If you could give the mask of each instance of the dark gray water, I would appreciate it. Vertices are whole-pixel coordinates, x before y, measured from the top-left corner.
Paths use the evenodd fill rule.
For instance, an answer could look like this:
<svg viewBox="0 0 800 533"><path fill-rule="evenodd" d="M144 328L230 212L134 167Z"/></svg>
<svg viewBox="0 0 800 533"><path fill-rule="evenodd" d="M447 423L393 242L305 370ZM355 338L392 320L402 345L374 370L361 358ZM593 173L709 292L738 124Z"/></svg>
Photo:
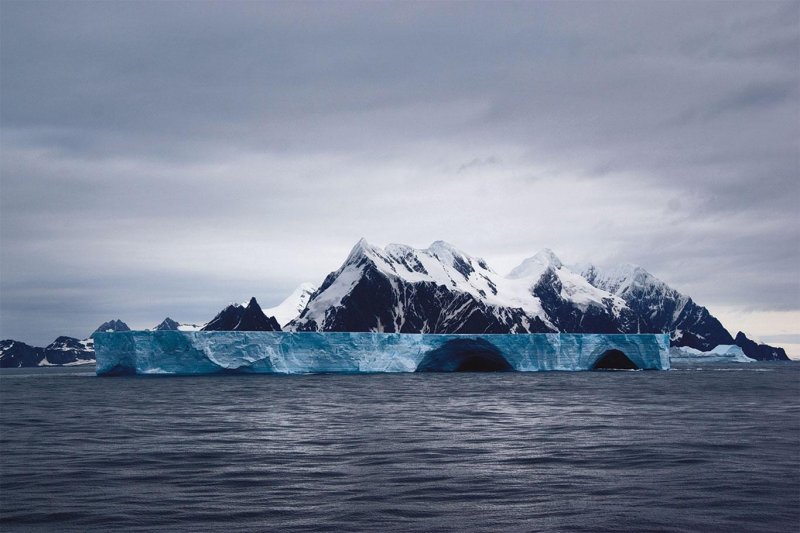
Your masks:
<svg viewBox="0 0 800 533"><path fill-rule="evenodd" d="M91 369L22 369L0 373L0 530L11 530L364 531L800 531L800 364L727 365L701 371L578 373L430 374L278 376L231 376L184 378L94 378Z"/></svg>

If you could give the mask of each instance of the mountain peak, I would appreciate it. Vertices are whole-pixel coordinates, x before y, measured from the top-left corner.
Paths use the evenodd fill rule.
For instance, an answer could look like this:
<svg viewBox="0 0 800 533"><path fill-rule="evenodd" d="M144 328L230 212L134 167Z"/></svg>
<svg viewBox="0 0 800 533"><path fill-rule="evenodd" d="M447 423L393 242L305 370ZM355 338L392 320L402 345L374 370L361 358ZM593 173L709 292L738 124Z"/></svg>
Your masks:
<svg viewBox="0 0 800 533"><path fill-rule="evenodd" d="M456 254L463 255L467 255L453 245L445 241L441 240L436 240L428 247L427 251L432 252L441 251L445 251Z"/></svg>
<svg viewBox="0 0 800 533"><path fill-rule="evenodd" d="M374 248L374 246L368 242L365 238L361 237L354 246L351 252L351 255L355 253L355 254L362 253L367 253L371 252Z"/></svg>
<svg viewBox="0 0 800 533"><path fill-rule="evenodd" d="M422 251L428 254L440 258L440 260L455 258L459 258L468 261L475 259L483 265L486 262L481 259L476 258L466 253L462 250L451 244L445 241L436 240L426 249Z"/></svg>
<svg viewBox="0 0 800 533"><path fill-rule="evenodd" d="M344 264L350 264L359 262L362 258L367 257L375 253L375 246L371 245L363 236L352 248Z"/></svg>
<svg viewBox="0 0 800 533"><path fill-rule="evenodd" d="M233 330L238 331L280 331L281 329L275 318L266 316L257 302L256 298L252 297L240 317L238 323L234 326Z"/></svg>
<svg viewBox="0 0 800 533"><path fill-rule="evenodd" d="M263 310L264 314L268 316L273 316L281 327L284 327L301 314L305 309L312 295L317 291L317 287L313 283L305 282L299 285L291 294L275 307Z"/></svg>
<svg viewBox="0 0 800 533"><path fill-rule="evenodd" d="M560 268L563 266L561 261L555 254L552 250L548 248L544 248L535 254L532 259L534 259L544 264L550 265L556 268Z"/></svg>
<svg viewBox="0 0 800 533"><path fill-rule="evenodd" d="M180 324L169 317L166 317L163 321L154 328L155 331L175 331L179 329Z"/></svg>
<svg viewBox="0 0 800 533"><path fill-rule="evenodd" d="M232 304L221 311L218 315L202 328L203 331L281 331L280 326L274 318L266 316L259 305L254 296L249 301L246 307L236 304Z"/></svg>
<svg viewBox="0 0 800 533"><path fill-rule="evenodd" d="M629 277L643 277L650 276L650 273L645 269L639 265L631 263L622 263L615 268L616 272L622 275Z"/></svg>
<svg viewBox="0 0 800 533"><path fill-rule="evenodd" d="M665 283L654 276L641 266L629 263L624 263L608 268L600 268L596 266L591 266L582 272L582 275L588 279L593 285L600 287L614 294L621 294L635 287L652 286L665 290L669 289Z"/></svg>
<svg viewBox="0 0 800 533"><path fill-rule="evenodd" d="M555 255L553 251L548 248L544 248L538 252L533 256L526 259L518 266L513 269L506 277L510 279L535 278L538 279L548 268L559 269L563 266L561 260Z"/></svg>
<svg viewBox="0 0 800 533"><path fill-rule="evenodd" d="M399 243L389 243L384 249L387 254L392 255L404 255L417 252L414 248L408 245Z"/></svg>
<svg viewBox="0 0 800 533"><path fill-rule="evenodd" d="M100 325L92 334L90 337L93 337L94 334L100 332L111 332L126 331L130 331L130 329L126 323L119 319L114 319Z"/></svg>

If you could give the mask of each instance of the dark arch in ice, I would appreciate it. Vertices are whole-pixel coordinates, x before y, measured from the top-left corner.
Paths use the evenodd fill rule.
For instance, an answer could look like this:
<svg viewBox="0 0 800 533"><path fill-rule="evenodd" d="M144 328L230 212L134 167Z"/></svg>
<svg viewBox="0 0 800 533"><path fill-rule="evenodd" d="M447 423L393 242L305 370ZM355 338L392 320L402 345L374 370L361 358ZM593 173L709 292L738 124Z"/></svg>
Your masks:
<svg viewBox="0 0 800 533"><path fill-rule="evenodd" d="M595 363L592 367L592 370L636 370L640 368L621 351L616 349L612 349L605 352Z"/></svg>
<svg viewBox="0 0 800 533"><path fill-rule="evenodd" d="M415 372L506 372L515 370L496 346L483 339L455 339L446 342L438 348L427 353L417 367Z"/></svg>

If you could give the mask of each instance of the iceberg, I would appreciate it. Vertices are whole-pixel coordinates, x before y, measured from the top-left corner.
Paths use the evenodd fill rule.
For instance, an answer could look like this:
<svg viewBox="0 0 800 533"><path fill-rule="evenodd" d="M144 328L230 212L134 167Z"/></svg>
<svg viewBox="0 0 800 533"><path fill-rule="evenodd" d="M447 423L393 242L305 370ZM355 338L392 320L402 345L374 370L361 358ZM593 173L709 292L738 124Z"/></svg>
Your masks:
<svg viewBox="0 0 800 533"><path fill-rule="evenodd" d="M734 345L719 345L711 350L705 352L689 347L670 347L670 359L672 363L727 363L731 362L735 363L754 362L756 360L745 355L741 347Z"/></svg>
<svg viewBox="0 0 800 533"><path fill-rule="evenodd" d="M409 372L594 370L599 369L669 369L669 336L665 334L486 334L482 335L263 331L127 331L96 333L95 342L97 375L192 375L226 373L272 373L279 374Z"/></svg>

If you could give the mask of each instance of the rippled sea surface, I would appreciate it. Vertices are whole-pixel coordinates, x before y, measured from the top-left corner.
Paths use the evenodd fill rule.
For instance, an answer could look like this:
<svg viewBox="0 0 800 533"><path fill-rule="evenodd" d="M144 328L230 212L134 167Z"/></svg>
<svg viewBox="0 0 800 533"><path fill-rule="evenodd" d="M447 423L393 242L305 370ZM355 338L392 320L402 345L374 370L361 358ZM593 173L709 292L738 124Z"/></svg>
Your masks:
<svg viewBox="0 0 800 533"><path fill-rule="evenodd" d="M72 530L267 531L800 531L800 363L722 366L662 372L240 376L165 378L95 378L93 368L4 370L0 376L0 527L3 531Z"/></svg>

